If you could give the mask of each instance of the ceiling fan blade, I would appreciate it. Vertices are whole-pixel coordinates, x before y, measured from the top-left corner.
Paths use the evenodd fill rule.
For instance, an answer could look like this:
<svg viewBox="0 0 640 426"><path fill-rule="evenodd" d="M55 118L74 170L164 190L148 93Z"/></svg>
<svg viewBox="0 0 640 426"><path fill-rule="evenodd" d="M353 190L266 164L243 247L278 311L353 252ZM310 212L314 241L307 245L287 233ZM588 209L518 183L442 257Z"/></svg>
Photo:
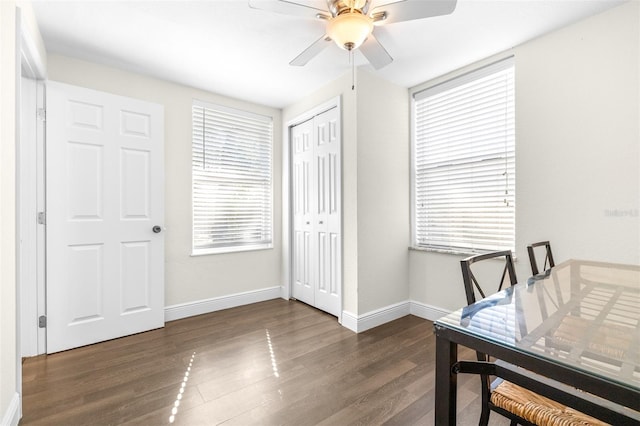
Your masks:
<svg viewBox="0 0 640 426"><path fill-rule="evenodd" d="M457 0L433 0L429 1L421 0L401 0L397 1L389 1L385 4L380 4L376 3L376 7L371 11L370 16L374 16L383 12L386 16L381 22L386 24L425 18L450 14L455 10L456 6Z"/></svg>
<svg viewBox="0 0 640 426"><path fill-rule="evenodd" d="M337 14L338 10L337 5L337 1L335 0L326 0L327 8L333 17L335 17Z"/></svg>
<svg viewBox="0 0 640 426"><path fill-rule="evenodd" d="M394 60L378 40L371 34L363 44L358 48L376 70L380 69L390 64Z"/></svg>
<svg viewBox="0 0 640 426"><path fill-rule="evenodd" d="M332 39L325 35L313 43L300 54L290 62L290 65L297 66L301 66L305 65L313 58L321 52L328 46L332 43Z"/></svg>
<svg viewBox="0 0 640 426"><path fill-rule="evenodd" d="M249 0L249 7L287 15L299 16L314 19L321 17L327 19L331 16L327 11L319 8L301 4L286 0Z"/></svg>

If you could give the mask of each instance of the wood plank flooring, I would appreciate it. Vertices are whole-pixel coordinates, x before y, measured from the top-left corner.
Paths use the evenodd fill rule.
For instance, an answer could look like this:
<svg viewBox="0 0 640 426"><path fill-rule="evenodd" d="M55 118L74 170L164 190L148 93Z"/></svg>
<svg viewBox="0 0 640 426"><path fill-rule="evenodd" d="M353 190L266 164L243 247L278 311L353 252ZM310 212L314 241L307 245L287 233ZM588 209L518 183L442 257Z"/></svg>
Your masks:
<svg viewBox="0 0 640 426"><path fill-rule="evenodd" d="M51 355L26 359L23 366L23 425L119 425L123 424L174 425L433 425L435 340L430 322L411 315L357 335L339 325L335 318L299 302L278 299L167 323L165 328ZM460 376L458 393L459 425L476 425L479 417L479 378L472 376ZM492 413L491 425L508 425L506 419ZM473 359L474 353L462 348L461 357Z"/></svg>

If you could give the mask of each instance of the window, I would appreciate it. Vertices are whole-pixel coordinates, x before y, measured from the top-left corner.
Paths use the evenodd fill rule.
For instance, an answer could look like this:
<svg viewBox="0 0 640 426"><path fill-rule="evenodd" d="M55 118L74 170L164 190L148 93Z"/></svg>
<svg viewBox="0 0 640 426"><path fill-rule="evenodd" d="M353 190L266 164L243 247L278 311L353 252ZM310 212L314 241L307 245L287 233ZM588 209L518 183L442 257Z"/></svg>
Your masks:
<svg viewBox="0 0 640 426"><path fill-rule="evenodd" d="M413 243L415 247L459 253L473 253L500 250L513 250L515 243L515 176L514 61L510 58L414 94L412 117L413 121L412 182L412 221Z"/></svg>
<svg viewBox="0 0 640 426"><path fill-rule="evenodd" d="M259 249L272 247L272 118L197 101L193 101L192 110L192 173L193 215L193 254L217 253Z"/></svg>

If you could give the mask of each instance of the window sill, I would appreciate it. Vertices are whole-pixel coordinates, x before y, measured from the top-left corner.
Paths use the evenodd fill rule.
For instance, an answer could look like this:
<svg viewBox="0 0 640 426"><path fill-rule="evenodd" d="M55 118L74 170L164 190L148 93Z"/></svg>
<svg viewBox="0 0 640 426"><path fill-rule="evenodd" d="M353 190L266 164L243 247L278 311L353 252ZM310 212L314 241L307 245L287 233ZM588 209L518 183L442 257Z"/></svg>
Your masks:
<svg viewBox="0 0 640 426"><path fill-rule="evenodd" d="M267 250L273 249L273 244L267 245L260 245L244 246L230 247L216 248L206 249L192 250L190 256L195 257L211 255L220 254L229 254L245 252Z"/></svg>
<svg viewBox="0 0 640 426"><path fill-rule="evenodd" d="M437 248L420 247L414 246L409 246L407 250L411 251L426 252L453 255L465 257L473 256L475 255L489 253L492 251L490 250L480 250L476 251L468 250L469 251L451 249ZM517 257L514 251L512 249L512 256L514 261L517 261Z"/></svg>
<svg viewBox="0 0 640 426"><path fill-rule="evenodd" d="M458 255L461 256L470 256L480 254L480 252L467 251L451 249L437 248L432 248L413 246L409 246L409 250L411 251L428 252L444 254Z"/></svg>

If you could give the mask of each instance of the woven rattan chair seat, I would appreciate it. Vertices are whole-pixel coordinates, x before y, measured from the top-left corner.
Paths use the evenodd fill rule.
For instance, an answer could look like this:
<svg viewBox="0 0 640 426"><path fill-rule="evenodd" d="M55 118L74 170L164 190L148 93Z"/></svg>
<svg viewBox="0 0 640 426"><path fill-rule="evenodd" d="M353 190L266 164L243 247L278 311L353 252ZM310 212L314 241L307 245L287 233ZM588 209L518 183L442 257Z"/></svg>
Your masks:
<svg viewBox="0 0 640 426"><path fill-rule="evenodd" d="M491 402L495 405L508 411L514 413L532 423L543 426L605 426L608 424L544 397L507 381L503 381L491 392Z"/></svg>

